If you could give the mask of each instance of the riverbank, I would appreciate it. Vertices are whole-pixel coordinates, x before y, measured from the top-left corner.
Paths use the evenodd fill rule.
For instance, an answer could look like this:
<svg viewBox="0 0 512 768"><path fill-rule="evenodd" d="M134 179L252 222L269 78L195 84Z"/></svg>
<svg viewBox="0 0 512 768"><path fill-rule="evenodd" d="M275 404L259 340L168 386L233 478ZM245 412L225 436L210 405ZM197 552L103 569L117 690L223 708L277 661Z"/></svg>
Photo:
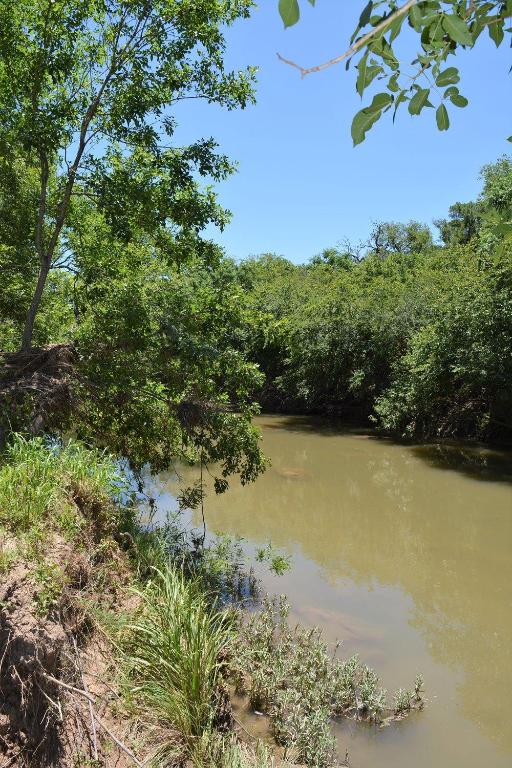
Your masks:
<svg viewBox="0 0 512 768"><path fill-rule="evenodd" d="M264 768L270 765L270 754L264 745L248 746L237 735L222 677L223 657L231 636L230 618L216 610L204 585L167 556L162 536L142 532L136 521L138 510L117 467L107 456L71 443L64 450L40 440L28 441L15 437L0 468L0 662L0 765L5 766L185 765L237 768Z"/></svg>
<svg viewBox="0 0 512 768"><path fill-rule="evenodd" d="M284 764L325 766L337 764L329 721L334 716L380 724L399 719L421 706L421 680L413 691L399 690L391 707L375 673L355 657L342 661L334 657L319 633L288 628L286 604L269 600L250 617L238 608L235 596L247 597L254 587L234 547L225 539L205 549L172 526L148 533L138 525L139 507L117 467L107 456L72 443L63 448L43 442L14 437L0 467L0 570L2 574L0 625L0 684L4 695L0 708L0 754L3 766L149 765L206 768L264 768ZM234 714L230 698L234 694L252 710L263 712L267 723L266 745L249 736Z"/></svg>

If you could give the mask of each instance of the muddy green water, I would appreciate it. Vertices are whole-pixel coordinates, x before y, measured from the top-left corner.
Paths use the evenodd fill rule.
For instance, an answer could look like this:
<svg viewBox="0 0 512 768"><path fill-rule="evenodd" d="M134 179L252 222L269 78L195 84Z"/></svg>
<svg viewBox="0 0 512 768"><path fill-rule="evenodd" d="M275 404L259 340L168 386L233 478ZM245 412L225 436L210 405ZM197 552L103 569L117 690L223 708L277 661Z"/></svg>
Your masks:
<svg viewBox="0 0 512 768"><path fill-rule="evenodd" d="M402 446L356 431L343 431L302 417L260 417L265 451L273 465L253 486L242 487L235 482L227 494L206 499L208 529L243 536L250 548L270 541L292 555L292 569L281 578L262 573L264 585L269 592L286 593L294 607L294 617L306 624L322 626L328 640L342 639L341 656L358 652L363 660L377 669L386 688L410 687L417 671L425 675L427 704L425 711L385 730L348 722L334 725L342 757L348 749L352 768L506 768L512 767L512 454L468 446ZM177 479L170 474L158 477L154 488L162 508L172 508Z"/></svg>

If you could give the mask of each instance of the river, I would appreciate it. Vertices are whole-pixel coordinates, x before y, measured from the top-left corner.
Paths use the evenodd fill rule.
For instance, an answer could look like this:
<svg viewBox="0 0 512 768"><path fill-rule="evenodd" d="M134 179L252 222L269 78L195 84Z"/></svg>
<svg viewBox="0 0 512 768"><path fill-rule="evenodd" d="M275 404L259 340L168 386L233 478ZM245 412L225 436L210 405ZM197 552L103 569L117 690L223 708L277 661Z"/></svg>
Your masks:
<svg viewBox="0 0 512 768"><path fill-rule="evenodd" d="M418 671L425 677L426 709L404 721L383 729L347 721L334 725L342 757L348 749L352 768L509 768L512 764L512 453L467 445L407 446L380 439L362 430L342 430L324 421L299 417L263 416L258 419L263 435L263 449L273 462L271 468L253 484L245 487L234 481L226 495L207 497L205 508L208 529L244 537L248 551L269 541L291 556L291 569L280 578L261 570L265 591L287 594L293 608L293 619L322 628L328 641L342 640L341 657L358 653L363 661L375 667L388 691L411 686ZM157 496L161 514L175 506L176 477L171 472L154 479L152 492ZM188 483L196 470L186 471ZM201 522L194 512L193 524Z"/></svg>

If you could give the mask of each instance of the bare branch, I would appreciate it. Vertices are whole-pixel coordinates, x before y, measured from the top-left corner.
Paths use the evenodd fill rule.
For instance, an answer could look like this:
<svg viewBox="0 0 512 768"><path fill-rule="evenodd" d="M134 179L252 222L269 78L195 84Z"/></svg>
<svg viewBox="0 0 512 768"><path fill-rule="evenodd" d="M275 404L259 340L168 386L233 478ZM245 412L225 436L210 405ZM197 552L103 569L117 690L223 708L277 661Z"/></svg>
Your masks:
<svg viewBox="0 0 512 768"><path fill-rule="evenodd" d="M91 705L93 716L96 722L108 735L121 750L130 757L135 764L140 768L144 768L144 764L140 762L131 750L117 737L113 733L99 717L92 707L95 703L94 699L89 693L84 690L77 688L62 681L43 671L43 675L52 682L66 689L72 693L84 697Z"/></svg>
<svg viewBox="0 0 512 768"><path fill-rule="evenodd" d="M408 12L410 8L418 2L418 0L409 0L404 5L399 8L382 21L375 27L358 40L346 51L342 54L321 64L308 68L302 66L291 60L285 58L277 52L277 56L280 61L299 70L302 78L309 74L324 70L340 63L356 53L362 48L366 46L371 40L385 30L395 21Z"/></svg>

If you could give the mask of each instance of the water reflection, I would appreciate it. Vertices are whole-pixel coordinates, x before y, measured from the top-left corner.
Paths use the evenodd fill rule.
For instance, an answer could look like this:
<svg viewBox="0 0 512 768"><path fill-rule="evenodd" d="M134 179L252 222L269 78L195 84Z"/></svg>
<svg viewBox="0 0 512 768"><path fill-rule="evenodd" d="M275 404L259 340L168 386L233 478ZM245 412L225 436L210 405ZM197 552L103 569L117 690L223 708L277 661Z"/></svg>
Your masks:
<svg viewBox="0 0 512 768"><path fill-rule="evenodd" d="M252 487L233 486L224 497L209 496L206 507L209 528L239 535L259 544L269 541L294 555L294 569L278 583L267 577L268 588L288 593L301 620L323 626L330 637L342 637L347 652L358 650L382 671L385 684L408 685L418 670L426 676L433 703L417 722L375 734L348 733L346 724L340 727L341 738L349 739L358 766L405 766L479 766L482 760L496 768L512 765L512 730L509 726L509 698L512 687L511 631L512 627L512 499L510 455L482 450L394 445L355 430L339 433L321 421L316 431L313 420L263 417L264 447L274 464ZM173 476L161 477L160 490L175 491ZM195 470L186 470L190 480Z"/></svg>
<svg viewBox="0 0 512 768"><path fill-rule="evenodd" d="M414 446L411 450L418 456L435 468L441 469L454 470L465 474L472 478L494 482L505 482L512 483L512 465L510 451L499 450L476 445L436 444L437 445Z"/></svg>

